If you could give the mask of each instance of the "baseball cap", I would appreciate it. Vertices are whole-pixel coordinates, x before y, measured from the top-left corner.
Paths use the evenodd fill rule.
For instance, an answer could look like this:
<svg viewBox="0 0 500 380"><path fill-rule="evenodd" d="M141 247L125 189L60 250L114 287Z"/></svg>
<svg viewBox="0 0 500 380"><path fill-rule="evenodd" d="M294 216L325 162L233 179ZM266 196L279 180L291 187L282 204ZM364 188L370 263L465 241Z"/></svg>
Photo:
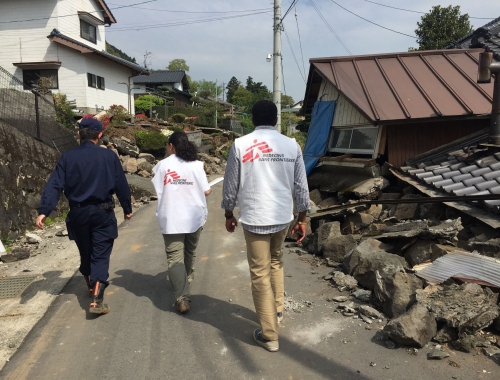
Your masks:
<svg viewBox="0 0 500 380"><path fill-rule="evenodd" d="M86 128L94 130L100 132L102 132L102 125L100 121L96 119L92 118L89 118L81 120L80 124L79 129L83 129Z"/></svg>

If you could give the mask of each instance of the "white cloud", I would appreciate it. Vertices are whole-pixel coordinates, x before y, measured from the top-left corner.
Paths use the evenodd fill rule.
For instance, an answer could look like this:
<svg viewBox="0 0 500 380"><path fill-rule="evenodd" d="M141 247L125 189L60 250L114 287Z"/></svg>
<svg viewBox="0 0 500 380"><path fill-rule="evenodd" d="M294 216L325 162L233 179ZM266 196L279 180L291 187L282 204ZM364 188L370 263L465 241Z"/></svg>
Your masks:
<svg viewBox="0 0 500 380"><path fill-rule="evenodd" d="M247 76L264 83L272 91L272 63L266 62L266 55L273 52L272 0L235 1L227 0L214 1L198 0L160 0L130 8L117 9L113 12L118 22L107 30L107 40L142 63L145 50L152 52L152 67L158 69L166 67L169 61L176 58L184 58L190 67L190 74L193 79L202 79L227 83L233 75L245 84ZM293 57L285 35L282 33L284 75L286 93L298 101L304 97L305 85L297 66L303 71L304 64L307 76L310 58L349 55L328 29L313 8L309 0L300 0L296 7L302 45L303 61L299 41L294 10L285 18L285 26L298 62L298 66ZM329 0L313 0L327 21L351 52L356 55L403 51L417 44L413 39L375 26L347 12ZM384 7L362 0L334 0L339 4L365 18L384 26L406 34L413 35L422 14L401 11ZM477 17L500 17L500 2L496 0L454 0L451 5L460 5L462 12ZM141 30L118 31L122 28L131 27L140 28L176 21L182 23L194 20L237 15L233 11L260 9L266 8L270 12L252 16L209 22ZM386 5L428 13L433 5L447 6L449 4L430 0L373 0ZM141 8L196 12L233 12L229 13L191 13L163 12ZM470 19L475 28L485 25L489 20ZM286 11L293 0L282 0L282 13ZM125 0L120 6L137 3L139 0ZM113 9L119 5L111 1L107 4Z"/></svg>

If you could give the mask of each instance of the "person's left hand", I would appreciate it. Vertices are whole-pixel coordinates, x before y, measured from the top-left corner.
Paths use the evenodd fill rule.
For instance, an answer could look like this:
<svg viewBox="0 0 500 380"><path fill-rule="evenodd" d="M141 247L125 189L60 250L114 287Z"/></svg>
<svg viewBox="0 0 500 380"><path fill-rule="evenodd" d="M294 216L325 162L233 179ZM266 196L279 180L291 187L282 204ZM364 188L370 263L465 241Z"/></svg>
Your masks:
<svg viewBox="0 0 500 380"><path fill-rule="evenodd" d="M231 233L235 231L235 229L238 225L238 223L235 217L233 216L230 218L226 219L226 230Z"/></svg>
<svg viewBox="0 0 500 380"><path fill-rule="evenodd" d="M133 215L133 213L129 213L131 214L124 214L124 219L127 220L131 219L131 218Z"/></svg>
<svg viewBox="0 0 500 380"><path fill-rule="evenodd" d="M46 217L46 216L42 214L38 216L36 220L36 225L38 228L43 230L44 228L44 224Z"/></svg>
<svg viewBox="0 0 500 380"><path fill-rule="evenodd" d="M304 239L306 235L306 225L296 223L291 232L291 236L294 237L297 235L298 235L297 242L298 243L302 242Z"/></svg>

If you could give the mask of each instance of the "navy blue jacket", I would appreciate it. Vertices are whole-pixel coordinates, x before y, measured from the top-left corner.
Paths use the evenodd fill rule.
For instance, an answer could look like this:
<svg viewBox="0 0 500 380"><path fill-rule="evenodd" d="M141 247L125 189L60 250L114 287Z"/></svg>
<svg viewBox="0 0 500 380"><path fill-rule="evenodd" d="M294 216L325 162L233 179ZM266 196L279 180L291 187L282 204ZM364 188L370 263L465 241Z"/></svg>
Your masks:
<svg viewBox="0 0 500 380"><path fill-rule="evenodd" d="M48 216L56 206L63 190L66 197L70 203L92 202L99 203L111 202L113 193L116 193L125 214L132 213L130 189L121 164L116 154L111 150L102 148L90 141L84 141L80 146L62 154L43 191L39 213Z"/></svg>

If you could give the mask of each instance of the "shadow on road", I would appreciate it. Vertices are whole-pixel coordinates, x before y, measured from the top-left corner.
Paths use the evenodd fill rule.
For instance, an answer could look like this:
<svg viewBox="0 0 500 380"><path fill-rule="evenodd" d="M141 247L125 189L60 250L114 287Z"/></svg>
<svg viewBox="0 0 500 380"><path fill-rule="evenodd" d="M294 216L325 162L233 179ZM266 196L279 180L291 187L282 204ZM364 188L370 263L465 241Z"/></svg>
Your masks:
<svg viewBox="0 0 500 380"><path fill-rule="evenodd" d="M228 302L202 294L193 294L191 298L191 311L184 316L185 319L207 324L220 331L222 338L230 351L238 357L240 363L248 371L255 374L261 373L262 362L256 363L248 353L248 349L243 349L242 344L256 346L252 338L252 331L259 326L255 312L237 304ZM161 273L154 275L143 274L130 270L120 270L114 273L121 277L111 278L111 285L121 287L139 297L148 297L156 308L166 312L178 314L173 306L175 299L170 285L166 279L166 273ZM368 379L367 377L351 369L337 363L325 356L281 335L280 340L280 352L276 354L261 352L267 355L275 355L278 360L280 355L285 355L302 366L327 378L334 379ZM263 350L260 346L254 349Z"/></svg>

